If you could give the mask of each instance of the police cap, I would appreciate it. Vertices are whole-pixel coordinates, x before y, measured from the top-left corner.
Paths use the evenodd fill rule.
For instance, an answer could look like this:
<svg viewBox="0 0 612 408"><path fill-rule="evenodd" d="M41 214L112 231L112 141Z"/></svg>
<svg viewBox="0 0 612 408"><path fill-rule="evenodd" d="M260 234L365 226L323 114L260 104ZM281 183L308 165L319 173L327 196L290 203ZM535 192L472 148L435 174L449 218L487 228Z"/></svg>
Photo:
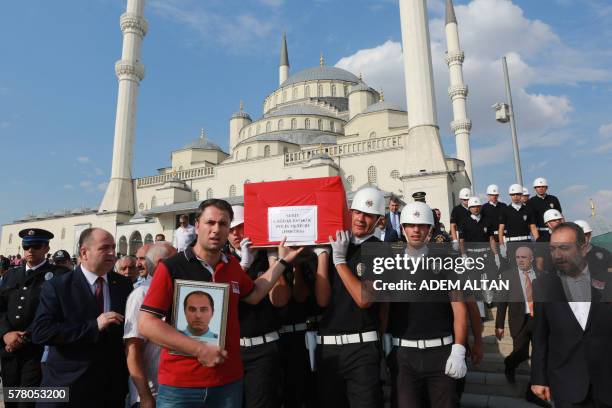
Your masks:
<svg viewBox="0 0 612 408"><path fill-rule="evenodd" d="M54 237L53 233L43 229L35 228L27 228L29 229L24 229L19 232L19 237L22 238L22 244L33 243L47 243Z"/></svg>
<svg viewBox="0 0 612 408"><path fill-rule="evenodd" d="M65 250L62 249L57 251L53 254L52 258L54 262L60 262L69 261L71 258L69 253Z"/></svg>

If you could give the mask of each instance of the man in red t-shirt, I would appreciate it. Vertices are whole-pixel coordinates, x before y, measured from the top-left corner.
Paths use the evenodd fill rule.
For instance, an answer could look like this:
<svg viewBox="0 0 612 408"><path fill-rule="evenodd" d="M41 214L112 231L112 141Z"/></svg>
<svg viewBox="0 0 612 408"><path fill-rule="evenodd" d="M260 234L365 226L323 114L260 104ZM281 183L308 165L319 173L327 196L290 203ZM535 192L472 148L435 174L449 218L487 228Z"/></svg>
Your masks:
<svg viewBox="0 0 612 408"><path fill-rule="evenodd" d="M211 199L202 202L198 208L195 225L197 236L196 243L173 257L159 263L141 309L144 313L139 315L139 329L142 335L163 347L161 354L158 374L159 388L157 407L238 407L242 407L243 369L240 358L239 341L238 301L256 304L264 298L284 271L301 251L288 248L282 244L278 247L280 260L254 281L250 279L234 256L227 257L221 251L227 241L233 213L230 204L223 200ZM208 281L230 284L228 311L225 344L226 349L222 350L214 344L198 341L179 332L162 318L170 318L174 296L174 283L176 279ZM170 349L193 357L170 354Z"/></svg>

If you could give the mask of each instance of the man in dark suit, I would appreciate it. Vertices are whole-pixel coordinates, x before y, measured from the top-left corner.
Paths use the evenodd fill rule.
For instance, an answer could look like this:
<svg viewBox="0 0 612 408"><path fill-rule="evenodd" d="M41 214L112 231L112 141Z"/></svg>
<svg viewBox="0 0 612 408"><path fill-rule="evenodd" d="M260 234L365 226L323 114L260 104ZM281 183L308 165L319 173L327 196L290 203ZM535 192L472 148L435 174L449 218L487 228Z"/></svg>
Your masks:
<svg viewBox="0 0 612 408"><path fill-rule="evenodd" d="M529 358L529 348L533 333L533 283L540 275L540 271L534 270L533 265L534 257L532 249L528 246L517 247L515 254L516 266L502 271L502 281L509 281L509 291L500 293L495 324L496 330L495 332L497 339L501 341L505 334L505 322L507 314L511 336L513 341L513 351L505 358L505 374L508 382L515 384L515 370L521 363ZM541 406L550 406L549 404L537 398L528 386L525 397L527 401L535 403Z"/></svg>
<svg viewBox="0 0 612 408"><path fill-rule="evenodd" d="M400 219L401 211L399 211L400 206L400 202L399 198L395 196L391 196L389 203L389 212L385 214L385 231L384 242L395 242L400 241L402 236L401 232L401 228Z"/></svg>
<svg viewBox="0 0 612 408"><path fill-rule="evenodd" d="M612 407L612 307L610 296L611 283L607 274L596 276L590 272L585 259L587 248L584 232L575 223L563 223L554 228L549 245L555 271L537 280L534 285L535 309L531 383L533 392L539 397L546 400L553 399L557 408L576 407Z"/></svg>
<svg viewBox="0 0 612 408"><path fill-rule="evenodd" d="M52 387L70 387L69 396L70 404L60 406L86 407L124 407L128 383L128 374L123 344L123 324L126 301L133 287L129 279L111 271L115 260L115 243L111 234L100 228L88 228L80 235L79 244L81 265L73 271L45 283L42 289L40 302L33 325L32 342L51 346L44 369L41 386Z"/></svg>

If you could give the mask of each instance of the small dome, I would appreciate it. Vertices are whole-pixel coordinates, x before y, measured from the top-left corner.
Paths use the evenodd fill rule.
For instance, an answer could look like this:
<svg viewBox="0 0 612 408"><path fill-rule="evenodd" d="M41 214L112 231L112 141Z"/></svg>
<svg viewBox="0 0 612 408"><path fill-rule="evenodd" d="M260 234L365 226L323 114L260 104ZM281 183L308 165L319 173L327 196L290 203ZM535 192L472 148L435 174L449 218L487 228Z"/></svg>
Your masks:
<svg viewBox="0 0 612 408"><path fill-rule="evenodd" d="M207 139L205 134L204 129L201 129L201 133L199 138L184 146L183 149L193 149L214 150L223 151L220 146L213 142Z"/></svg>
<svg viewBox="0 0 612 408"><path fill-rule="evenodd" d="M243 111L237 111L239 112L235 112L232 116L231 119L240 118L249 119L247 120L252 120L249 114Z"/></svg>
<svg viewBox="0 0 612 408"><path fill-rule="evenodd" d="M376 103L371 105L366 109L365 113L369 113L381 111L386 110L392 110L396 111L405 112L406 111L397 105L388 102L383 100L381 100Z"/></svg>
<svg viewBox="0 0 612 408"><path fill-rule="evenodd" d="M327 80L336 80L356 83L360 82L359 78L350 72L340 68L327 66L318 66L300 71L289 77L286 81L281 84L282 87L306 81Z"/></svg>
<svg viewBox="0 0 612 408"><path fill-rule="evenodd" d="M361 82L356 85L351 86L349 90L349 95L354 92L361 91L377 92L372 88L368 86L368 85L363 82Z"/></svg>

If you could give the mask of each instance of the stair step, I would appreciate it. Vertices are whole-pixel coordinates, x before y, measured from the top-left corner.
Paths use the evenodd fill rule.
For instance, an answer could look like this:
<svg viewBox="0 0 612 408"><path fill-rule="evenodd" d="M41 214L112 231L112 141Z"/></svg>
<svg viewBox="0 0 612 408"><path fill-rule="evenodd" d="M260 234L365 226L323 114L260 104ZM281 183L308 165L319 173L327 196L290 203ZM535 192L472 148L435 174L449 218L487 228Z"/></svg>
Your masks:
<svg viewBox="0 0 612 408"><path fill-rule="evenodd" d="M474 372L504 373L505 368L504 361L504 356L497 353L486 353L485 351L484 355L483 360L478 366L474 366L468 359L468 370ZM516 370L516 374L522 374L529 375L531 370L530 369L529 360L526 362L524 362L519 365Z"/></svg>
<svg viewBox="0 0 612 408"><path fill-rule="evenodd" d="M490 395L483 395L468 393L464 393L461 400L461 407L464 408L530 408L537 407L537 405L529 403L522 398L518 398Z"/></svg>
<svg viewBox="0 0 612 408"><path fill-rule="evenodd" d="M517 375L515 384L508 383L504 374L496 373L474 372L468 372L466 379L466 384L465 391L472 394L493 395L520 398L524 396L529 380L529 376L525 375Z"/></svg>

